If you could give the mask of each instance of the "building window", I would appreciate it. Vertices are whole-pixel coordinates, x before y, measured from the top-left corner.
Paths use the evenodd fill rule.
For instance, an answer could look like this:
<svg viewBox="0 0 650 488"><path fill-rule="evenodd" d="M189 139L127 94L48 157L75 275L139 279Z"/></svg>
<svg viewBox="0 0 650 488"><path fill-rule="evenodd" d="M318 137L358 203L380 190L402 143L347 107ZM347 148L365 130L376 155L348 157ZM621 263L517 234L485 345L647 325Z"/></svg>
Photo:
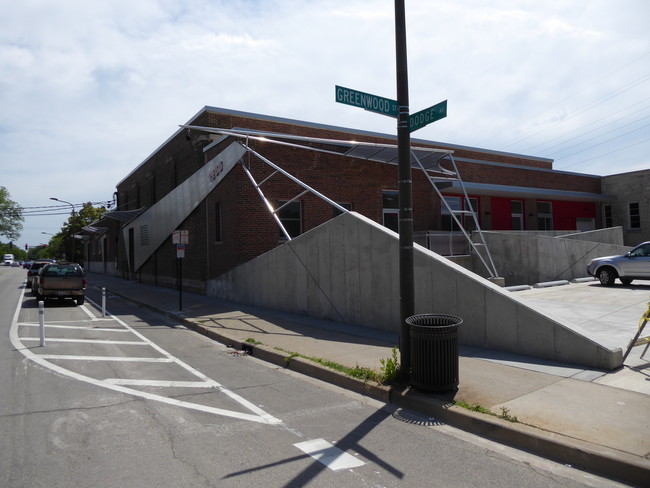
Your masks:
<svg viewBox="0 0 650 488"><path fill-rule="evenodd" d="M458 225L454 219L452 213L458 211L462 210L462 202L461 197L449 196L445 196L443 197L447 205L441 205L441 226L442 230L449 231L459 231L460 229Z"/></svg>
<svg viewBox="0 0 650 488"><path fill-rule="evenodd" d="M628 205L628 230L640 230L641 227L640 222L640 211L639 202L629 202Z"/></svg>
<svg viewBox="0 0 650 488"><path fill-rule="evenodd" d="M604 204L603 207L603 212L604 226L605 228L609 228L613 226L613 222L612 205L610 204Z"/></svg>
<svg viewBox="0 0 650 488"><path fill-rule="evenodd" d="M215 222L215 242L222 242L222 207L220 201L215 204L215 218L214 216Z"/></svg>
<svg viewBox="0 0 650 488"><path fill-rule="evenodd" d="M286 202L280 201L277 213L279 219L286 230L290 237L294 238L302 233L302 209L301 202L296 201L290 202ZM281 236L284 236L281 230L280 232Z"/></svg>
<svg viewBox="0 0 650 488"><path fill-rule="evenodd" d="M512 230L523 230L524 228L523 201L513 200L511 202L511 224Z"/></svg>
<svg viewBox="0 0 650 488"><path fill-rule="evenodd" d="M464 200L465 206L464 210L467 212L473 212L474 216L470 213L463 214L464 227L466 231L471 232L478 229L477 228L479 216L479 202L478 198L472 197L468 197L469 202Z"/></svg>
<svg viewBox="0 0 650 488"><path fill-rule="evenodd" d="M553 230L552 207L552 202L547 202L540 201L537 202L538 224L538 230Z"/></svg>
<svg viewBox="0 0 650 488"><path fill-rule="evenodd" d="M382 191L383 203L383 225L395 232L399 232L399 191Z"/></svg>
<svg viewBox="0 0 650 488"><path fill-rule="evenodd" d="M442 230L451 231L460 231L460 228L453 217L452 213L456 214L459 222L467 232L471 232L477 229L478 219L478 213L479 199L469 196L467 200L461 197L453 196L443 196L444 199L448 206L443 204L441 207L441 226ZM472 214L472 211L476 216L476 220Z"/></svg>
<svg viewBox="0 0 650 488"><path fill-rule="evenodd" d="M353 210L352 209L352 204L348 203L341 203L337 202L338 204L339 205L349 211ZM343 212L336 207L333 207L333 217L335 217L342 214Z"/></svg>

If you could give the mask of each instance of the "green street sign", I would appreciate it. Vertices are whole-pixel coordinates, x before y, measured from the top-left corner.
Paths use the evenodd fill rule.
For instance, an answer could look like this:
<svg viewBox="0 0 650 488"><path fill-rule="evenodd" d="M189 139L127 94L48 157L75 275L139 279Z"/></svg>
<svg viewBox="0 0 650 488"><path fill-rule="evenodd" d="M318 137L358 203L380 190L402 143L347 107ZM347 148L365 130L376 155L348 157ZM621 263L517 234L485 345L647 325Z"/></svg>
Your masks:
<svg viewBox="0 0 650 488"><path fill-rule="evenodd" d="M336 102L363 108L369 111L397 118L398 116L398 107L396 101L370 94L347 88L339 86L335 86L335 98Z"/></svg>
<svg viewBox="0 0 650 488"><path fill-rule="evenodd" d="M446 100L433 106L418 112L409 116L409 132L412 132L421 128L431 123L446 117L447 113L447 100Z"/></svg>

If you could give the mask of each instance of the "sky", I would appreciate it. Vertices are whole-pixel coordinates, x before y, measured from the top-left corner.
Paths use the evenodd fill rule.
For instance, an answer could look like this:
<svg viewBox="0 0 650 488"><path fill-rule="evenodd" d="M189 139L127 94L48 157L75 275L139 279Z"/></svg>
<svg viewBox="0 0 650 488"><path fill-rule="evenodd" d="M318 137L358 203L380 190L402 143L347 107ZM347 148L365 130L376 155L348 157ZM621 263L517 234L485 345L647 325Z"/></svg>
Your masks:
<svg viewBox="0 0 650 488"><path fill-rule="evenodd" d="M24 228L17 246L45 244L81 203L109 204L117 184L205 105L395 135L395 119L336 102L334 86L338 85L396 100L394 1L385 0L20 0L0 0L0 184L8 189L12 200L24 208ZM410 134L413 138L549 158L557 170L598 175L608 175L650 168L650 3L646 0L461 0L405 0L410 112L414 113L447 99L447 117Z"/></svg>

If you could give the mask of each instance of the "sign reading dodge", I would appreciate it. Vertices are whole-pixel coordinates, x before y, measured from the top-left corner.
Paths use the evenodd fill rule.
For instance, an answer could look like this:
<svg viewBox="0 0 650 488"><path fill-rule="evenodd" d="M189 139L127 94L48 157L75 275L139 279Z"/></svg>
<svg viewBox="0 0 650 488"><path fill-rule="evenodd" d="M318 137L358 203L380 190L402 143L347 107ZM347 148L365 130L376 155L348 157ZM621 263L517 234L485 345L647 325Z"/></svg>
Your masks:
<svg viewBox="0 0 650 488"><path fill-rule="evenodd" d="M335 86L336 102L363 108L369 111L393 117L398 117L398 109L396 101L370 94L347 88L339 86Z"/></svg>
<svg viewBox="0 0 650 488"><path fill-rule="evenodd" d="M447 100L446 100L433 106L418 112L409 116L409 132L412 132L421 128L431 123L446 117L447 115Z"/></svg>

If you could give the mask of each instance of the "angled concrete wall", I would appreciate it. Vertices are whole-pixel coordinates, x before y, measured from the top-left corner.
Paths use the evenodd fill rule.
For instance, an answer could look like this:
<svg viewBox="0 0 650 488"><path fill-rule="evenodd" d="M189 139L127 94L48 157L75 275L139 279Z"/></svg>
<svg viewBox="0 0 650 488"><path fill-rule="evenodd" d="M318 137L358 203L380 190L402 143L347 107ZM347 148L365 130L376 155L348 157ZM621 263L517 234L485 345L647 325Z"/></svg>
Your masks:
<svg viewBox="0 0 650 488"><path fill-rule="evenodd" d="M510 232L484 231L483 236L499 274L504 277L506 286L518 285L561 280L571 280L587 276L586 269L588 262L596 257L626 253L630 248L622 245L623 239L622 229L617 227L607 229L569 234L526 232ZM471 268L484 277L485 273L479 260L475 258Z"/></svg>
<svg viewBox="0 0 650 488"><path fill-rule="evenodd" d="M398 332L400 328L399 289L398 235L386 228L352 211L340 216L257 258L209 282L206 290L209 295L236 302L252 304L320 318ZM459 316L464 320L459 330L461 343L610 370L622 365L621 349L611 350L576 332L522 303L517 297L460 266L416 244L414 253L415 291L415 313L441 313Z"/></svg>

